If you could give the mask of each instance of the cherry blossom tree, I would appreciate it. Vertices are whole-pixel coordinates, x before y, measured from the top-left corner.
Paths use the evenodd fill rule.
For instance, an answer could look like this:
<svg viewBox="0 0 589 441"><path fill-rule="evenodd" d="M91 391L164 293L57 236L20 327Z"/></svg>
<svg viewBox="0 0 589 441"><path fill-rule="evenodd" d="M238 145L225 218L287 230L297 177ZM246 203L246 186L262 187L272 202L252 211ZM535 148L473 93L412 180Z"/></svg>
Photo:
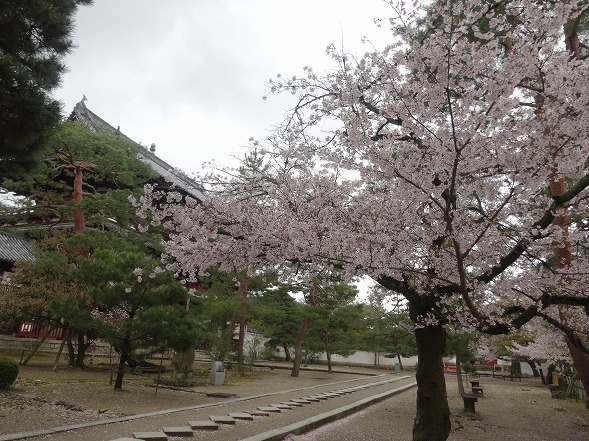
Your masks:
<svg viewBox="0 0 589 441"><path fill-rule="evenodd" d="M516 341L511 342L510 350L514 355L537 360L545 360L551 364L564 363L570 364L572 362L569 350L566 346L562 345L562 335L555 331L554 327L549 326L544 322L538 319L534 319L521 329L529 336L529 341L523 343Z"/></svg>
<svg viewBox="0 0 589 441"><path fill-rule="evenodd" d="M205 176L213 193L203 205L148 205L153 196L147 191L142 209L171 232L166 252L176 260L176 270L191 274L213 265L229 268L281 267L283 275L309 280L324 272L338 272L339 277L369 276L384 287L405 297L414 327L419 361L417 375L417 410L413 432L413 440L446 440L451 429L442 363L446 342L446 323L489 334L505 334L538 316L565 334L572 348L586 355L587 351L588 263L588 169L589 85L587 49L577 31L579 14L586 14L587 1L509 0L448 0L435 3L426 12L399 0L390 2L396 17L390 21L393 32L390 44L381 51L373 50L358 60L330 48L331 55L339 64L339 69L320 76L307 67L303 77L278 78L270 83L273 92L291 92L299 101L291 114L269 139L254 143L269 165L244 176L231 170ZM589 390L589 375L583 382Z"/></svg>

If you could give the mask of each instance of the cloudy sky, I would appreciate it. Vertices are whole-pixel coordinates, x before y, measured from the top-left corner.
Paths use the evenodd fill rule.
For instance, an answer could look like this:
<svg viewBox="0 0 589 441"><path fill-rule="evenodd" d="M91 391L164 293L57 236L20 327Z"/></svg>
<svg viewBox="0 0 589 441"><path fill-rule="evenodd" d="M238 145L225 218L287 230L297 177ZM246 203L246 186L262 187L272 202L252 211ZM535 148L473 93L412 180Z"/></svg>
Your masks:
<svg viewBox="0 0 589 441"><path fill-rule="evenodd" d="M198 171L203 162L214 159L221 164L230 163L231 156L243 157L250 136L262 139L274 125L280 122L294 103L292 96L272 96L264 102L268 80L277 75L300 75L304 66L311 66L318 74L333 65L324 50L331 42L358 56L372 48L360 42L365 35L379 48L388 38L387 30L376 28L372 19L391 17L392 11L383 0L98 0L94 6L80 8L76 18L75 40L77 47L65 60L69 70L55 96L64 103L64 114L69 114L84 93L88 108L133 139L145 145L157 144L157 156L187 172Z"/></svg>

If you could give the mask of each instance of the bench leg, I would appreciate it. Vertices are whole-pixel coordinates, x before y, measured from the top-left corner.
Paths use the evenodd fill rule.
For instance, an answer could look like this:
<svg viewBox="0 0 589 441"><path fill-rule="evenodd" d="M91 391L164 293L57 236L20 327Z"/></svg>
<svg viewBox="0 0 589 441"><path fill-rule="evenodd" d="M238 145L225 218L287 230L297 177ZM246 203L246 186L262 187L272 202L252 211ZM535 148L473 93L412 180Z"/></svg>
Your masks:
<svg viewBox="0 0 589 441"><path fill-rule="evenodd" d="M475 399L471 398L463 397L464 407L464 412L475 413L475 407L476 397Z"/></svg>

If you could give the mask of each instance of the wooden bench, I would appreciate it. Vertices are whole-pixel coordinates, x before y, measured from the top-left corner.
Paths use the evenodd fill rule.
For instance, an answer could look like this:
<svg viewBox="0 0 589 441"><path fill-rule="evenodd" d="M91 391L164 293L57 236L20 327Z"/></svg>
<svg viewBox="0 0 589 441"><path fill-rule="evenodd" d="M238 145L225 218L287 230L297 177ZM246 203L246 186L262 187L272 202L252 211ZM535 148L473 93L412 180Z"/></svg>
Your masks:
<svg viewBox="0 0 589 441"><path fill-rule="evenodd" d="M489 371L475 371L473 374L474 377L494 377L499 374Z"/></svg>
<svg viewBox="0 0 589 441"><path fill-rule="evenodd" d="M463 401L464 405L464 412L475 413L475 404L478 400L476 395L470 394L462 394Z"/></svg>
<svg viewBox="0 0 589 441"><path fill-rule="evenodd" d="M484 396L483 391L483 387L479 386L474 386L473 384L472 389L472 394L478 396L480 395L482 397Z"/></svg>

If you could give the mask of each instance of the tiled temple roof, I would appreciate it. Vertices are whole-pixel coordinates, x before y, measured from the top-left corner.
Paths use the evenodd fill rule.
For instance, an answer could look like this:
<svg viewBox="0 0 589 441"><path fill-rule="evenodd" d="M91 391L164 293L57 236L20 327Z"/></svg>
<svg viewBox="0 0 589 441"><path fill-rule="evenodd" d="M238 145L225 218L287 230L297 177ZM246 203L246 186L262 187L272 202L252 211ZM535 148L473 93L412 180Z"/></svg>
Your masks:
<svg viewBox="0 0 589 441"><path fill-rule="evenodd" d="M155 155L144 147L129 138L121 132L119 128L115 128L101 118L86 107L84 97L74 108L69 119L78 121L87 127L92 130L105 130L118 136L122 136L142 148L137 158L148 165L165 180L184 192L200 201L205 200L204 190L202 186Z"/></svg>
<svg viewBox="0 0 589 441"><path fill-rule="evenodd" d="M0 261L12 263L16 262L17 260L34 261L34 256L31 241L13 236L0 231Z"/></svg>

